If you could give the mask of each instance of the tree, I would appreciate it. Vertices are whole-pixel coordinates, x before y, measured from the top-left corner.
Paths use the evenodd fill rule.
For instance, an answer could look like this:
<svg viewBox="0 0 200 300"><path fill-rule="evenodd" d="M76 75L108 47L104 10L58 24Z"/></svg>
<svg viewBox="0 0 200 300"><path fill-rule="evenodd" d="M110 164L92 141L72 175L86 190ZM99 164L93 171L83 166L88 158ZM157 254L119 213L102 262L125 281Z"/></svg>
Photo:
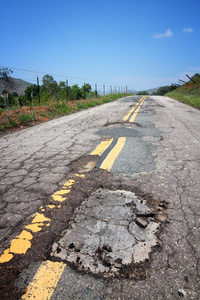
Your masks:
<svg viewBox="0 0 200 300"><path fill-rule="evenodd" d="M136 94L138 95L148 95L150 94L146 91L141 91Z"/></svg>
<svg viewBox="0 0 200 300"><path fill-rule="evenodd" d="M62 81L60 81L58 87L58 95L59 99L67 99L67 89L66 82Z"/></svg>
<svg viewBox="0 0 200 300"><path fill-rule="evenodd" d="M172 87L170 86L163 86L161 87L157 90L156 95L164 95L169 92L172 91Z"/></svg>
<svg viewBox="0 0 200 300"><path fill-rule="evenodd" d="M46 96L55 97L57 92L58 92L58 85L56 81L54 80L53 76L49 75L44 75L42 80L43 84L41 87L41 93Z"/></svg>
<svg viewBox="0 0 200 300"><path fill-rule="evenodd" d="M32 98L33 95L33 98L38 98L39 96L39 86L35 85L30 85L32 86L28 86L25 91L24 94L25 94L25 98L30 101Z"/></svg>
<svg viewBox="0 0 200 300"><path fill-rule="evenodd" d="M8 92L5 88L2 92L2 95L9 93Z"/></svg>
<svg viewBox="0 0 200 300"><path fill-rule="evenodd" d="M90 84L88 83L87 83L83 85L81 89L82 93L82 98L86 99L87 98L87 94L89 94L90 93L92 89Z"/></svg>
<svg viewBox="0 0 200 300"><path fill-rule="evenodd" d="M82 98L82 91L78 86L77 84L76 84L72 86L70 90L70 93L69 98L73 100L78 100Z"/></svg>
<svg viewBox="0 0 200 300"><path fill-rule="evenodd" d="M18 97L19 96L17 92L14 92L12 93L13 97Z"/></svg>
<svg viewBox="0 0 200 300"><path fill-rule="evenodd" d="M3 83L6 89L7 88L13 89L15 85L15 84L12 78L11 79L11 74L14 72L10 69L6 68L0 68L0 81L3 82Z"/></svg>

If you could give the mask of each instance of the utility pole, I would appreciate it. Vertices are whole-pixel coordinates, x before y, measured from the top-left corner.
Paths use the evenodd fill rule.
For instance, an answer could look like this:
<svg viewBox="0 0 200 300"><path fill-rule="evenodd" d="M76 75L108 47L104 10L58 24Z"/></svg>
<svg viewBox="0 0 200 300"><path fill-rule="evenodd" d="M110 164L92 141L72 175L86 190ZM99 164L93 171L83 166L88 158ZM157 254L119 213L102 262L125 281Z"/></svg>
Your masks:
<svg viewBox="0 0 200 300"><path fill-rule="evenodd" d="M179 79L180 82L186 83L188 83L184 81Z"/></svg>
<svg viewBox="0 0 200 300"><path fill-rule="evenodd" d="M196 83L193 79L186 74L187 77L194 83Z"/></svg>
<svg viewBox="0 0 200 300"><path fill-rule="evenodd" d="M97 99L97 84L95 84L95 96Z"/></svg>
<svg viewBox="0 0 200 300"><path fill-rule="evenodd" d="M67 101L69 96L68 83L68 78L66 78L66 91Z"/></svg>
<svg viewBox="0 0 200 300"><path fill-rule="evenodd" d="M86 99L86 94L85 85L85 81L84 83L84 99Z"/></svg>
<svg viewBox="0 0 200 300"><path fill-rule="evenodd" d="M39 102L40 104L40 88L39 83L38 70L36 70L37 82L38 90L38 94Z"/></svg>

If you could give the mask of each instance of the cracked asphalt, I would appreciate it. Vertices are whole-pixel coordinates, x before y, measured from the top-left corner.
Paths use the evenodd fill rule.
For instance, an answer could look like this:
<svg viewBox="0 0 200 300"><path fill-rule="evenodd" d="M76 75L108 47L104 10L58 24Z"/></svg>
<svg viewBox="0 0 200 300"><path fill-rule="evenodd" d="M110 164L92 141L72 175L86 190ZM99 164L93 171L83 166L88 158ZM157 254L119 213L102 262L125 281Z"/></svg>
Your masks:
<svg viewBox="0 0 200 300"><path fill-rule="evenodd" d="M200 195L199 191L200 173L200 111L166 97L155 96L147 97L139 110L134 123L121 121L140 98L136 96L130 96L101 106L86 110L17 132L0 137L0 255L9 247L12 240L16 238L31 221L34 213L44 210L45 217L51 221L49 225L43 227L41 231L33 234L32 247L23 255L15 255L11 261L2 264L1 275L4 290L3 299L20 299L42 262L49 260L65 262L66 266L52 294L50 299L150 299L154 300L175 299L200 299L200 231ZM115 160L110 173L99 168L105 155L89 155L101 141L113 138L113 148L119 137L126 137L125 145ZM65 185L70 180L75 180L66 199L53 209L50 206L55 204L51 196L58 191L66 192ZM135 237L139 237L137 242L148 241L150 228L155 223L156 234L151 236L152 245L142 253L129 248L137 246ZM151 214L137 210L134 215L127 203L134 203L138 199L150 210ZM97 199L99 192L102 198L102 212L98 211ZM127 222L133 235L127 237L127 232L121 229ZM86 220L82 218L81 212L87 209ZM89 238L92 229L96 239ZM113 209L108 209L107 202L112 203ZM128 245L129 250L124 252L124 243ZM113 235L119 231L117 242ZM115 197L121 205L115 206ZM123 192L125 196L115 195ZM102 219L98 222L100 213ZM49 255L55 252L59 255Z"/></svg>

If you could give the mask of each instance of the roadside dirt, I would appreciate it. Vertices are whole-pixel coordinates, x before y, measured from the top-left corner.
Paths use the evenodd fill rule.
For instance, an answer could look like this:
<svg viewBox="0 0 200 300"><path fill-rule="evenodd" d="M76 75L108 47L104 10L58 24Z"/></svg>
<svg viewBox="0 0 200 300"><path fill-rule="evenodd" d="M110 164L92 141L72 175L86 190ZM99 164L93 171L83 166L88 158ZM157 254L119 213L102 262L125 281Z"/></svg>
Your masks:
<svg viewBox="0 0 200 300"><path fill-rule="evenodd" d="M15 109L11 109L7 111L3 111L0 115L0 126L1 124L8 125L9 123L9 118L13 123L17 123L8 129L6 129L0 130L0 136L2 136L6 134L14 131L19 130L32 126L42 123L46 122L53 119L61 116L65 114L58 114L55 116L51 116L50 114L55 111L50 103L47 107L47 105L39 106L34 106L34 111L35 119L34 121L30 121L27 125L23 125L19 118L20 115L29 115L33 113L33 111L30 106L24 106L20 108ZM101 99L99 98L95 98L93 99L81 100L71 101L67 101L67 105L72 109L66 114L70 114L73 113L78 110L77 109L77 104L80 103L88 103L92 101L98 101Z"/></svg>

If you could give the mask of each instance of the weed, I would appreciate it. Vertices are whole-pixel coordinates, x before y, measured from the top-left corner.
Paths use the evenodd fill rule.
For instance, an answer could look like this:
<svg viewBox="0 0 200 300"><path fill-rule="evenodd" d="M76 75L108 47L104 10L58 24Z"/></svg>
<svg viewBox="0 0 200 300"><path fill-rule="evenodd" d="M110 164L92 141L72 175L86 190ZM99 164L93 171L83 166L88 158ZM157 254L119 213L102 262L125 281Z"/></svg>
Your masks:
<svg viewBox="0 0 200 300"><path fill-rule="evenodd" d="M25 114L24 113L20 113L18 117L18 119L21 123L22 125L27 126L25 125L30 125L31 122L35 121L35 115L33 113L29 113Z"/></svg>

